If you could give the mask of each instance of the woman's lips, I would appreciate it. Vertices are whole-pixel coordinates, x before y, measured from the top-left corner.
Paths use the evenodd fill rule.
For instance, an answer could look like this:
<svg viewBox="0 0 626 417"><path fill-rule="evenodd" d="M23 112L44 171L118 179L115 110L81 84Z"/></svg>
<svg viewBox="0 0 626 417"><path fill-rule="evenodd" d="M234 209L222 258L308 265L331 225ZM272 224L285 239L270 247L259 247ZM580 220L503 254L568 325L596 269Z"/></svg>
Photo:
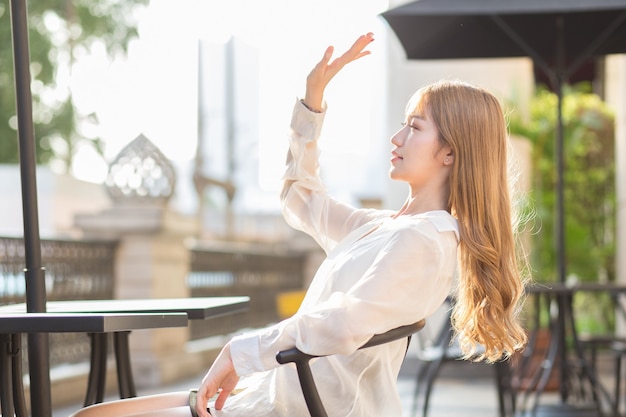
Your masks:
<svg viewBox="0 0 626 417"><path fill-rule="evenodd" d="M393 163L397 161L404 159L396 153L394 152L392 152L391 155L391 160L390 158L391 163Z"/></svg>

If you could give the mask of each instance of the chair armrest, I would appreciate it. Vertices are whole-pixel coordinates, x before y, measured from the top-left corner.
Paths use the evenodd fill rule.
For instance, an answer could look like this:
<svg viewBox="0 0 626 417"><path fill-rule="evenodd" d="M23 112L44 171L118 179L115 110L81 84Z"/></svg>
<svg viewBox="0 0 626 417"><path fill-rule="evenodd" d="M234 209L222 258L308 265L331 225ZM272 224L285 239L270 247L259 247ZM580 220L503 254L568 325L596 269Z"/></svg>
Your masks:
<svg viewBox="0 0 626 417"><path fill-rule="evenodd" d="M313 355L307 354L294 347L294 348L283 350L277 353L276 359L279 364L295 363L302 390L307 406L312 417L327 417L327 416L313 378L309 364L309 361L314 358L327 355ZM419 331L425 326L425 320L423 319L415 323L393 329L385 333L375 335L367 342L358 349L363 349L383 344L410 336Z"/></svg>

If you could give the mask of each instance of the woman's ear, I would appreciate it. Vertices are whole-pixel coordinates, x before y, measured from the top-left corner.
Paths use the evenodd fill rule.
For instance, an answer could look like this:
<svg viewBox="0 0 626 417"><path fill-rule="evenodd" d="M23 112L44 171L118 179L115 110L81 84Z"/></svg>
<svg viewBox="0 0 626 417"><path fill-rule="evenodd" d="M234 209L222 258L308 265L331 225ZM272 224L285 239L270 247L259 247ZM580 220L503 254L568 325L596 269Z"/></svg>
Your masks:
<svg viewBox="0 0 626 417"><path fill-rule="evenodd" d="M443 162L445 166L449 166L453 164L454 160L454 153L451 147L445 147L443 150L445 156L444 157Z"/></svg>

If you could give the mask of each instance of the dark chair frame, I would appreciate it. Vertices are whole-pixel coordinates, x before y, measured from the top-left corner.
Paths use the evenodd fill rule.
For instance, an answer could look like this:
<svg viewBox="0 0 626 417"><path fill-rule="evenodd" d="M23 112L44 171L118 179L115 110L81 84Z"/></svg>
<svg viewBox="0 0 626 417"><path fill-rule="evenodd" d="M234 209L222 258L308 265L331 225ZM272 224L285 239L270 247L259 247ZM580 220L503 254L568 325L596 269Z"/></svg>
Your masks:
<svg viewBox="0 0 626 417"><path fill-rule="evenodd" d="M328 417L318 391L309 365L309 361L320 356L306 354L295 348L290 349L281 351L276 356L277 361L281 364L291 363L295 364L304 398L311 417ZM411 335L419 331L424 327L426 322L423 319L415 323L393 329L385 333L373 336L369 341L358 349L363 349L383 344L407 337L410 340Z"/></svg>
<svg viewBox="0 0 626 417"><path fill-rule="evenodd" d="M457 363L463 361L463 355L458 347L453 345L455 334L452 326L451 317L454 300L451 296L446 299L447 307L444 320L439 331L433 339L433 344L427 348L422 346L423 350L417 354L420 364L417 373L413 400L412 415L418 415L418 409L421 408L421 417L428 417L430 398L436 380L443 365L450 362ZM493 364L494 379L497 391L499 417L509 417L515 415L515 396L510 385L511 374L509 361L499 361Z"/></svg>

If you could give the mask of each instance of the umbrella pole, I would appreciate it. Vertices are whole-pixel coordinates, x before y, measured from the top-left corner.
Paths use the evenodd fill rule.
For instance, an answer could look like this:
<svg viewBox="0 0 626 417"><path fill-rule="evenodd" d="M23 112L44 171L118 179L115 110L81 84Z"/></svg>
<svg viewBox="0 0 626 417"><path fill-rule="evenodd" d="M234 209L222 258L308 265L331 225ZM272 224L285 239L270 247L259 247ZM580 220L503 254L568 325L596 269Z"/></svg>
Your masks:
<svg viewBox="0 0 626 417"><path fill-rule="evenodd" d="M25 255L26 263L25 271L27 312L46 312L46 295L44 271L41 261L41 249L39 231L36 176L35 142L32 115L32 104L30 66L26 0L11 0L11 18L13 45L15 87L18 125L19 151L22 192ZM52 417L50 387L48 334L44 333L28 334L28 351L32 415L40 417Z"/></svg>
<svg viewBox="0 0 626 417"><path fill-rule="evenodd" d="M556 21L557 29L557 38L556 53L557 61L553 87L555 88L557 96L557 111L556 144L555 148L556 156L556 192L557 196L556 201L556 236L557 258L557 269L559 281L563 283L566 281L565 237L564 184L564 132L562 108L563 108L563 86L565 74L565 57L564 20L562 16L558 16Z"/></svg>
<svg viewBox="0 0 626 417"><path fill-rule="evenodd" d="M563 144L563 136L562 103L563 99L562 84L562 79L560 74L556 74L557 114L556 139L556 161L557 165L556 182L556 231L557 267L558 278L559 282L566 283L565 243L564 198L563 179L564 167ZM564 342L559 344L559 359L561 364L565 364L567 359L566 355L565 340L565 317L560 313L558 317L562 341ZM566 401L569 394L566 384L559 384L559 391L562 402ZM559 365L560 380L565 381L568 374L567 366ZM565 301L559 296L558 301L560 311L565 311Z"/></svg>
<svg viewBox="0 0 626 417"><path fill-rule="evenodd" d="M557 67L553 70L550 66L521 36L498 15L492 15L491 18L499 28L532 58L534 62L546 72L557 95L557 118L555 151L556 155L556 201L555 224L556 270L558 282L565 282L566 278L565 249L564 192L563 187L564 162L563 151L563 143L564 139L562 113L563 83L566 73L564 64L565 56L564 22L562 16L557 17L555 23L557 27L557 41L556 45ZM605 31L607 36L624 17L620 17Z"/></svg>
<svg viewBox="0 0 626 417"><path fill-rule="evenodd" d="M558 16L556 20L557 31L556 48L556 69L551 80L557 96L557 117L555 150L556 156L556 239L557 273L559 282L566 283L565 236L564 183L563 179L564 173L564 155L563 102L563 86L565 74L565 53L564 20L562 16ZM564 314L559 314L558 318L561 343L559 343L559 365L560 381L567 381L568 372L566 364L567 356L565 344L566 338L565 330L566 326ZM560 383L559 390L561 401L565 403L569 395L567 384ZM559 311L566 311L564 297L558 297Z"/></svg>
<svg viewBox="0 0 626 417"><path fill-rule="evenodd" d="M565 242L565 235L564 188L564 182L563 178L564 174L564 133L562 109L563 102L562 81L558 75L559 78L557 91L557 106L556 147L556 160L557 164L556 187L556 230L557 264L557 273L559 282L565 283L566 279Z"/></svg>

